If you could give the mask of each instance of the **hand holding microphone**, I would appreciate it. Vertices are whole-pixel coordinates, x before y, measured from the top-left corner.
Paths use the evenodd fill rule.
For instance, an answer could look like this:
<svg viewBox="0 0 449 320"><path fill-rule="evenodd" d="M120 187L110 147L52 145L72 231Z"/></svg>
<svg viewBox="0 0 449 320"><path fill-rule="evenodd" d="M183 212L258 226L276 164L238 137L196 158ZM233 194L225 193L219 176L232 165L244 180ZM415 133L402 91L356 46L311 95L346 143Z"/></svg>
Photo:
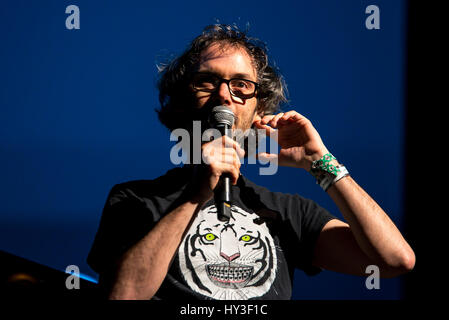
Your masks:
<svg viewBox="0 0 449 320"><path fill-rule="evenodd" d="M230 208L232 200L230 176L228 173L222 173L218 183L214 190L214 199L216 204L218 221L229 221L231 214ZM232 126L234 123L234 113L228 108L224 106L215 106L213 109L209 118L209 122L211 126L219 131L221 135L232 139Z"/></svg>
<svg viewBox="0 0 449 320"><path fill-rule="evenodd" d="M230 109L224 106L218 106L213 108L209 118L209 122L212 128L217 129L223 137L203 144L201 148L202 152L203 160L205 164L203 172L203 181L201 190L199 190L202 198L209 199L213 196L217 207L218 220L225 221L230 219L231 193L231 188L232 184L236 184L240 174L240 169L241 163L239 157L243 157L245 153L238 143L232 139L232 133L231 129L234 121L234 115Z"/></svg>

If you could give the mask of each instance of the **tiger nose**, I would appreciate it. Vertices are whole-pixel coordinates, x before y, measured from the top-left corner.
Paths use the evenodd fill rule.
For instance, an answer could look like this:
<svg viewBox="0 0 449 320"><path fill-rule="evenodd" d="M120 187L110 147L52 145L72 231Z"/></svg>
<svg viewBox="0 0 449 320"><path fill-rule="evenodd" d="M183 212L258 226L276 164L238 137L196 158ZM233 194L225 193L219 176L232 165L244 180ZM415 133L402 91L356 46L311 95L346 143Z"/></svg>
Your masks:
<svg viewBox="0 0 449 320"><path fill-rule="evenodd" d="M229 262L230 262L240 257L239 249L238 244L238 240L236 236L234 231L232 229L228 229L224 231L223 231L221 235L222 241L221 240L220 256L222 257Z"/></svg>
<svg viewBox="0 0 449 320"><path fill-rule="evenodd" d="M240 253L236 253L230 256L226 255L225 253L221 252L220 255L229 262L230 262L235 259L237 259L240 255Z"/></svg>

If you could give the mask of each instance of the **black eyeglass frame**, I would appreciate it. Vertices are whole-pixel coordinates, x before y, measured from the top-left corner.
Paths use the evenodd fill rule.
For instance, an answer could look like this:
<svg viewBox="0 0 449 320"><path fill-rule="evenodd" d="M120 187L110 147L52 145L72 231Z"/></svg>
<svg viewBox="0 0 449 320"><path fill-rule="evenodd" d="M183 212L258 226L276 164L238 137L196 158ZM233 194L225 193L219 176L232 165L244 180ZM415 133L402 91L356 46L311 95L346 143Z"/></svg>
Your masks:
<svg viewBox="0 0 449 320"><path fill-rule="evenodd" d="M193 90L203 92L214 92L218 90L221 84L221 83L225 82L231 95L242 99L249 99L255 96L258 90L260 85L257 82L250 80L242 78L236 78L226 79L222 78L217 75L209 73L203 72L197 72L192 75L191 80L191 85ZM236 94L231 90L230 86L230 82L234 80L239 80L249 82L253 84L254 84L254 92L250 94ZM217 79L216 87L212 89L200 89L196 88L194 83L195 77L200 75L207 75L216 79Z"/></svg>

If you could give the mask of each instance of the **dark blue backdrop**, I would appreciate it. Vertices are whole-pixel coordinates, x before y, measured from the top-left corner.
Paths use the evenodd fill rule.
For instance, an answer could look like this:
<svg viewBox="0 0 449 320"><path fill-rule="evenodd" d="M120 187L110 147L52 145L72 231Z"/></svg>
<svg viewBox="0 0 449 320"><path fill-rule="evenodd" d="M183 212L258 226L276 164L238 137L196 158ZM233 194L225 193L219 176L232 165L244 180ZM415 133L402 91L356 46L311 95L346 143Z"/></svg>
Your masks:
<svg viewBox="0 0 449 320"><path fill-rule="evenodd" d="M169 132L158 123L154 109L158 107L156 86L156 63L182 51L190 40L200 32L204 26L215 22L249 24L251 34L267 42L272 57L286 78L291 102L283 109L295 109L312 120L328 148L350 171L352 175L380 204L402 230L403 226L403 133L406 14L405 1L249 1L237 2L161 1L156 4L149 1L79 1L29 1L5 0L0 6L0 249L61 270L71 264L78 265L82 273L95 279L97 275L87 266L85 260L96 232L105 200L112 185L131 179L155 178L171 168ZM401 299L401 279L381 280L381 290L366 290L364 278L325 272L310 278L297 271L293 299ZM300 194L313 199L341 218L335 206L307 173L282 167L276 176L257 176L257 167L248 165L242 168L250 179L273 190ZM80 8L80 30L67 30L65 8L73 3ZM367 30L365 8L373 3L380 8L380 30Z"/></svg>

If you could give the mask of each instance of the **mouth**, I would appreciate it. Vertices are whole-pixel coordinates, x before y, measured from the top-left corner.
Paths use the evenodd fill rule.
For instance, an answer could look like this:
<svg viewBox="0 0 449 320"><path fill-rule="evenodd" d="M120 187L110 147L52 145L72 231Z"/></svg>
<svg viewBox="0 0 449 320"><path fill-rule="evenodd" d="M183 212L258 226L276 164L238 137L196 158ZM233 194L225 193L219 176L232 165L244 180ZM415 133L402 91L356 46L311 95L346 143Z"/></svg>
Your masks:
<svg viewBox="0 0 449 320"><path fill-rule="evenodd" d="M230 264L224 263L222 264L207 265L206 268L209 279L215 284L220 287L227 288L239 288L244 287L251 278L253 271L253 267L243 265L239 264Z"/></svg>

